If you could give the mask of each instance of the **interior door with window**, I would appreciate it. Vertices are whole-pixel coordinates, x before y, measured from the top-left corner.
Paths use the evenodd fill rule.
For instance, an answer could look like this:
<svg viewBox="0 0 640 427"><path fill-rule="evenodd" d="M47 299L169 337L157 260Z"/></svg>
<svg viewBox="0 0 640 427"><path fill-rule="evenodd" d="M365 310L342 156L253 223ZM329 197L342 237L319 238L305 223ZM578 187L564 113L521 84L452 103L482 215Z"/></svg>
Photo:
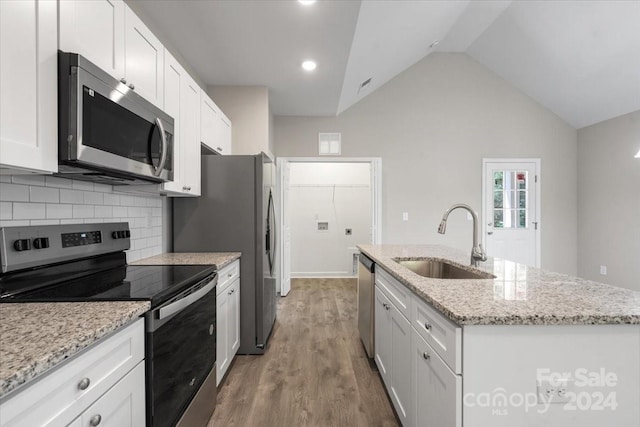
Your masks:
<svg viewBox="0 0 640 427"><path fill-rule="evenodd" d="M484 181L483 186L483 192L484 222L483 226L485 247L488 255L528 265L539 267L540 262L539 221L539 191L538 184L540 159L517 160L509 159L484 159L483 164Z"/></svg>

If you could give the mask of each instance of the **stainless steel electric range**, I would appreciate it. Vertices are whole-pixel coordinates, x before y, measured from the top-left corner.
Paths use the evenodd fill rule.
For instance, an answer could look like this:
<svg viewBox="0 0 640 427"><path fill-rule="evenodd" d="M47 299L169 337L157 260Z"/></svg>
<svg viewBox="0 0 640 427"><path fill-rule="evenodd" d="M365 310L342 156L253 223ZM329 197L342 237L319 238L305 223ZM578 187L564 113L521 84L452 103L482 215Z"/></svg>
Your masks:
<svg viewBox="0 0 640 427"><path fill-rule="evenodd" d="M145 316L147 423L149 427L205 425L215 406L216 306L216 291L217 277L214 267L201 265L127 266L125 250L130 248L130 231L127 223L89 224L15 227L0 228L0 257L2 269L0 276L0 303L36 302L104 301L148 300L152 308Z"/></svg>

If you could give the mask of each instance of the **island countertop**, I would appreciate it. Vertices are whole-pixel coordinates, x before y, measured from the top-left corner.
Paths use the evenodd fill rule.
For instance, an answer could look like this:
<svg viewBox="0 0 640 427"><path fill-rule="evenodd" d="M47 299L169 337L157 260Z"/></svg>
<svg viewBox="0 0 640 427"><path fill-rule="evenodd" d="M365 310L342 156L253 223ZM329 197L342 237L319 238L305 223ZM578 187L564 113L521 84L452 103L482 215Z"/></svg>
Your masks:
<svg viewBox="0 0 640 427"><path fill-rule="evenodd" d="M432 305L444 315L459 325L580 325L603 324L640 324L640 292L633 291L559 273L551 272L506 260L489 257L486 262L481 262L478 269L494 275L496 279L438 279L423 277L398 264L393 258L431 258L452 262L465 269L469 269L469 253L439 245L386 245L357 245L360 250L416 294Z"/></svg>
<svg viewBox="0 0 640 427"><path fill-rule="evenodd" d="M15 389L30 381L145 313L150 307L149 301L112 301L108 302L66 302L44 303L0 303L0 397L4 396Z"/></svg>
<svg viewBox="0 0 640 427"><path fill-rule="evenodd" d="M240 252L185 252L183 253L166 253L136 261L129 263L131 265L214 265L218 271L242 256Z"/></svg>

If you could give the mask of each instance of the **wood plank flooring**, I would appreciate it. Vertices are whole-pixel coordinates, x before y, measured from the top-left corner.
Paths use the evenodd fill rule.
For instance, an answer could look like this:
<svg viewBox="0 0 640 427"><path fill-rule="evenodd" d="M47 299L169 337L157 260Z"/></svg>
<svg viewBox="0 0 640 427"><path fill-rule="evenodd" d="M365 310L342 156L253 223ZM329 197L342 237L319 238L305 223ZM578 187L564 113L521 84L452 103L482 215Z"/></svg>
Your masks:
<svg viewBox="0 0 640 427"><path fill-rule="evenodd" d="M293 279L289 296L279 299L277 318L267 353L261 356L237 356L218 394L217 407L207 427L250 426L272 427L278 426L399 426L376 369L369 362L359 339L357 321L356 279Z"/></svg>

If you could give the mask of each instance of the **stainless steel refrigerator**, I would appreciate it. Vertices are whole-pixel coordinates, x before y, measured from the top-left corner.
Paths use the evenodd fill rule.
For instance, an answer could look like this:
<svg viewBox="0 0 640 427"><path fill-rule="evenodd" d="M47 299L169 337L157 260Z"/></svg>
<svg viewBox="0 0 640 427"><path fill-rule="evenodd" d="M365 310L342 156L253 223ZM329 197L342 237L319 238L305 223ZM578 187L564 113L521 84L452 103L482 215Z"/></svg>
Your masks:
<svg viewBox="0 0 640 427"><path fill-rule="evenodd" d="M275 176L275 165L265 153L257 155L202 155L202 179L201 198L173 199L173 243L175 252L241 252L240 267L240 354L263 354L266 350L268 341L276 316L275 251L276 226L273 196Z"/></svg>

